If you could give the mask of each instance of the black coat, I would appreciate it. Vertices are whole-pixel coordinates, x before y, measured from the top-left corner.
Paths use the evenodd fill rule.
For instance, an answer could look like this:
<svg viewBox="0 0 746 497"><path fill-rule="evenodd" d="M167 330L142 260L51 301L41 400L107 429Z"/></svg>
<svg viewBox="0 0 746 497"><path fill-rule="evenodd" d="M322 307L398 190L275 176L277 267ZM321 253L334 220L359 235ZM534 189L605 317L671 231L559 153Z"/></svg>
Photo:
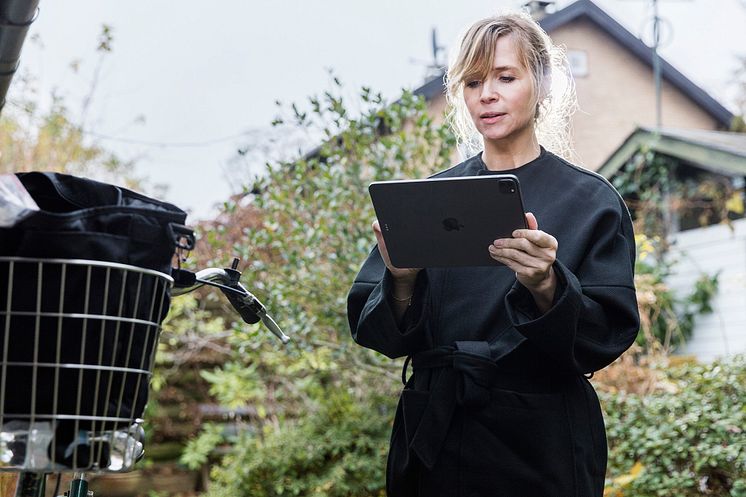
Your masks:
<svg viewBox="0 0 746 497"><path fill-rule="evenodd" d="M559 280L552 308L540 315L528 290L516 281L515 275L507 266L425 269L419 273L412 303L398 327L390 302L392 279L375 247L365 261L348 295L348 316L354 340L392 358L409 356L414 371L402 392L394 422L387 471L388 497L497 497L594 497L602 495L607 455L605 431L599 401L586 376L614 361L633 341L640 326L633 280L635 245L629 213L618 192L601 176L577 167L542 149L541 157L510 172L519 178L526 210L534 213L542 230L556 237L559 245L554 268ZM442 177L490 174L479 155L436 175Z"/></svg>

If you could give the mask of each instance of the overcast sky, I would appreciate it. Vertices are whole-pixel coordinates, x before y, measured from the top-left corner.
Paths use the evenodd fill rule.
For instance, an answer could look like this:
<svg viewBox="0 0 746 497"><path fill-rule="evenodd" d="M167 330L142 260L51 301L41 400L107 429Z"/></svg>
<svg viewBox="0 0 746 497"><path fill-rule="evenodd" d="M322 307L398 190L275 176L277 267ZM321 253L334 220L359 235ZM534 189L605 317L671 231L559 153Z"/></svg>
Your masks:
<svg viewBox="0 0 746 497"><path fill-rule="evenodd" d="M385 0L369 1L345 0L205 1L185 0L41 0L39 18L32 26L26 44L21 59L22 69L35 77L42 96L54 90L65 97L75 119L80 120L81 99L89 92L97 57L95 46L102 23L113 27L113 52L105 58L84 127L100 135L88 137L124 158L137 158L138 173L170 188L164 197L202 219L212 214L211 206L241 188L228 182L231 160L247 141L239 135L267 127L277 112L274 101L300 102L329 88L329 67L351 91L365 84L393 99L404 88L415 88L423 83L427 65L432 61L430 31L436 27L440 44L451 47L464 26L501 8L518 6L522 2L475 0ZM659 11L673 29L664 29L663 57L732 110L734 94L732 81L738 55L746 55L746 4L740 0L660 0ZM597 4L635 34L649 39L651 12L650 0L596 0ZM71 72L70 63L79 59L79 73Z"/></svg>

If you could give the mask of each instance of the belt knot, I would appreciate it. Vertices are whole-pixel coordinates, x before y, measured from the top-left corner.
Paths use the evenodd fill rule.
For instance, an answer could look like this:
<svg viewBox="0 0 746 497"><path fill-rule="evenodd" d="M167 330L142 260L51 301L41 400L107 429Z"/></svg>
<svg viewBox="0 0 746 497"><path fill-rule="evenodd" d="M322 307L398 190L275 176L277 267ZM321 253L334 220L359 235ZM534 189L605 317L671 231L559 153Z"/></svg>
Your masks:
<svg viewBox="0 0 746 497"><path fill-rule="evenodd" d="M456 399L459 405L470 407L482 407L486 405L490 402L490 391L489 376L494 365L488 359L458 350L453 355L453 368L454 372L458 373L458 385L456 393Z"/></svg>
<svg viewBox="0 0 746 497"><path fill-rule="evenodd" d="M446 436L456 406L481 407L490 403L490 390L491 378L495 377L496 364L492 361L488 341L458 341L452 346L447 346L417 354L412 359L414 369L444 368L438 379L432 387L429 397L412 437L408 442L410 448L416 453L427 468L432 469Z"/></svg>

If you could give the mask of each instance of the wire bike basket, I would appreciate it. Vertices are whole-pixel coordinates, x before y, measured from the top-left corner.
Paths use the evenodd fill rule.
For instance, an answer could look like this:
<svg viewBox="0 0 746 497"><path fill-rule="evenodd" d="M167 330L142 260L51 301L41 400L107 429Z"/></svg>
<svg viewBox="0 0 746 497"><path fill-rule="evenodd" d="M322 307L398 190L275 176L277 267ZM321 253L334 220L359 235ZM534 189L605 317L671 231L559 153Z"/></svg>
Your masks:
<svg viewBox="0 0 746 497"><path fill-rule="evenodd" d="M44 473L64 471L96 471L119 472L130 471L142 453L142 413L146 402L162 321L168 311L172 278L160 272L119 263L83 260L12 257L0 257L0 470Z"/></svg>
<svg viewBox="0 0 746 497"><path fill-rule="evenodd" d="M206 285L220 289L246 324L261 322L285 344L289 340L260 301L240 283L239 259L226 268L206 268L195 273L181 268L185 253L194 248L194 232L185 225L186 213L175 206L120 187L63 174L34 172L17 174L13 180L2 179L0 191L0 471L20 472L16 497L41 497L45 494L46 473L75 472L68 495L78 497L88 494L86 472L129 472L143 453L143 416L163 319L168 312L171 296L184 294ZM24 207L18 211L19 192Z"/></svg>
<svg viewBox="0 0 746 497"><path fill-rule="evenodd" d="M183 225L187 214L175 206L114 185L59 173L21 172L9 184L27 192L35 204L24 215L0 226L0 471L35 473L131 470L142 451L142 417L162 321L170 305L171 269L173 258L194 247L193 231ZM8 206L12 204L12 196L0 196Z"/></svg>

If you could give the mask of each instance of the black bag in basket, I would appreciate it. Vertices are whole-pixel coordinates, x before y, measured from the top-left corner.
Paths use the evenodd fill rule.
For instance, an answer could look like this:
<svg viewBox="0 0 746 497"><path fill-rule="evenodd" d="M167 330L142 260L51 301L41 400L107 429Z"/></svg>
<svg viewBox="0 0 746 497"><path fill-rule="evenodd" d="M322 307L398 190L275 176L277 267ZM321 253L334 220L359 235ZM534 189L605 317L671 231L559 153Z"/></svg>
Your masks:
<svg viewBox="0 0 746 497"><path fill-rule="evenodd" d="M36 420L71 419L75 422L57 422L57 439L74 440L80 430L109 430L130 424L122 420L141 418L148 394L148 370L157 344L158 326L168 311L170 302L165 279L154 273L121 270L110 266L44 264L21 262L0 262L0 358L5 358L5 393L2 408L5 422L15 417L28 420L28 414L33 412ZM64 174L31 172L17 175L41 209L10 228L0 228L0 256L49 259L74 259L119 263L169 274L176 248L193 248L193 232L183 226L187 214L174 206L116 186Z"/></svg>

